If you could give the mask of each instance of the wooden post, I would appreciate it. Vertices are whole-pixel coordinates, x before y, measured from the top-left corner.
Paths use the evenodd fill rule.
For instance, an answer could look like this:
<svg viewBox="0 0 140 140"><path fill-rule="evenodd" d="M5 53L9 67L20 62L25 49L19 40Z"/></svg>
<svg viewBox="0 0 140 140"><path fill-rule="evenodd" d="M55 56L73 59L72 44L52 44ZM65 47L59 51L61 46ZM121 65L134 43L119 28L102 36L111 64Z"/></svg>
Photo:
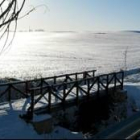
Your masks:
<svg viewBox="0 0 140 140"><path fill-rule="evenodd" d="M31 93L31 106L30 119L32 120L33 119L34 107L34 96L35 90L32 90Z"/></svg>
<svg viewBox="0 0 140 140"><path fill-rule="evenodd" d="M114 73L114 91L116 91L116 81L117 81L116 77L116 73Z"/></svg>
<svg viewBox="0 0 140 140"><path fill-rule="evenodd" d="M62 102L63 110L65 110L65 104L66 92L66 86L67 86L65 82L63 85L63 101Z"/></svg>
<svg viewBox="0 0 140 140"><path fill-rule="evenodd" d="M79 90L78 86L78 82L77 80L75 84L76 90L76 102L78 106L79 103Z"/></svg>
<svg viewBox="0 0 140 140"><path fill-rule="evenodd" d="M83 72L83 80L85 77L85 72Z"/></svg>
<svg viewBox="0 0 140 140"><path fill-rule="evenodd" d="M78 76L76 72L75 74L75 80L77 81L78 80Z"/></svg>
<svg viewBox="0 0 140 140"><path fill-rule="evenodd" d="M68 82L68 75L66 75L66 81L65 82L67 83ZM67 88L67 84L66 85L65 83L65 90Z"/></svg>
<svg viewBox="0 0 140 140"><path fill-rule="evenodd" d="M66 83L64 83L63 86L63 98L65 98L66 94Z"/></svg>
<svg viewBox="0 0 140 140"><path fill-rule="evenodd" d="M93 78L95 75L95 71L93 69Z"/></svg>
<svg viewBox="0 0 140 140"><path fill-rule="evenodd" d="M106 98L107 102L107 106L109 110L109 103L110 105L109 100L109 75L107 73L106 77L107 75L106 80L106 94L107 100Z"/></svg>
<svg viewBox="0 0 140 140"><path fill-rule="evenodd" d="M48 111L50 114L51 110L51 90L52 92L51 86L47 87L49 88L48 91Z"/></svg>
<svg viewBox="0 0 140 140"><path fill-rule="evenodd" d="M124 78L124 71L122 71L122 78L121 89L123 90Z"/></svg>
<svg viewBox="0 0 140 140"><path fill-rule="evenodd" d="M66 83L68 79L68 75L66 75Z"/></svg>
<svg viewBox="0 0 140 140"><path fill-rule="evenodd" d="M108 92L109 82L109 75L107 73L107 79L106 83L107 81L106 85L107 83L106 88L106 93L108 96Z"/></svg>
<svg viewBox="0 0 140 140"><path fill-rule="evenodd" d="M99 96L100 92L100 77L97 77L97 97L99 100L100 94Z"/></svg>
<svg viewBox="0 0 140 140"><path fill-rule="evenodd" d="M88 79L87 82L87 99L89 99L90 93L90 79Z"/></svg>
<svg viewBox="0 0 140 140"><path fill-rule="evenodd" d="M83 74L83 79L86 79L87 75L87 74L86 70ZM84 80L84 84L86 84L86 80Z"/></svg>
<svg viewBox="0 0 140 140"><path fill-rule="evenodd" d="M56 84L56 76L54 76L54 84Z"/></svg>
<svg viewBox="0 0 140 140"><path fill-rule="evenodd" d="M43 86L43 80L45 79L41 78L41 85L39 86L41 86L40 90L40 94L42 94L43 90L42 88Z"/></svg>
<svg viewBox="0 0 140 140"><path fill-rule="evenodd" d="M25 82L26 89L25 90L26 94L28 94L29 90L28 81Z"/></svg>
<svg viewBox="0 0 140 140"><path fill-rule="evenodd" d="M11 99L11 84L7 85L9 86L8 89L8 100L10 103Z"/></svg>

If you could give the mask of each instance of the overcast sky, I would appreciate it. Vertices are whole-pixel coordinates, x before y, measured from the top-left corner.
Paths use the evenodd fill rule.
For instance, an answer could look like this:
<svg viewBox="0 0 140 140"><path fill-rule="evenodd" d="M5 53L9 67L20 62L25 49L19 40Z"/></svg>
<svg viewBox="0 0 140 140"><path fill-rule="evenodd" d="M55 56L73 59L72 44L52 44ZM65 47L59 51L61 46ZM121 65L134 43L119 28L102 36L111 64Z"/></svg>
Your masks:
<svg viewBox="0 0 140 140"><path fill-rule="evenodd" d="M33 29L43 29L47 31L93 31L108 30L106 31L115 30L140 30L140 0L27 0L25 7L23 12L27 11L32 7L31 5L37 6L38 5L44 4L48 7L46 11L44 7L39 8L28 16L21 20L20 21L18 27L19 31L21 29L25 30L29 29L29 27Z"/></svg>

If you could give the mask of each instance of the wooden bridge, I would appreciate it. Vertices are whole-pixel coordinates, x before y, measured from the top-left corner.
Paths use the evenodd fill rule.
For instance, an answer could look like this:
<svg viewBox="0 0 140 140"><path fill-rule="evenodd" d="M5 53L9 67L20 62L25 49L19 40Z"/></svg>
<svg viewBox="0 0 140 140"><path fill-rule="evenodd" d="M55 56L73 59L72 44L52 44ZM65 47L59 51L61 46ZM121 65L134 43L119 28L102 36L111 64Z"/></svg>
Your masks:
<svg viewBox="0 0 140 140"><path fill-rule="evenodd" d="M0 98L6 94L8 95L8 101L11 101L14 93L16 92L20 97L28 98L29 96L30 101L30 105L28 109L27 108L27 113L21 116L23 118L30 120L32 120L35 112L38 108L50 113L50 112L55 110L55 108L58 108L65 109L68 107L76 104L77 106L81 102L90 100L93 96L97 98L98 100L102 95L103 90L107 95L110 88L114 90L115 92L117 88L122 89L123 89L123 85L124 73L123 71L119 72L95 76L95 70L92 71L88 71L63 75L51 77L36 79L37 80L24 81L8 83L4 84L0 84L0 87L5 87L5 90L0 93ZM19 85L22 85L22 89L19 88Z"/></svg>
<svg viewBox="0 0 140 140"><path fill-rule="evenodd" d="M102 96L103 90L107 95L108 93L110 88L113 89L113 92L117 90L115 89L123 89L123 86L124 72L119 72L115 73L106 74L98 76L93 76L87 75L87 77L85 78L75 80L68 77L67 76L67 81L57 84L42 86L36 88L32 88L30 89L31 97L31 104L27 111L26 118L28 115L28 119L33 119L33 115L36 109L41 110L41 109L44 110L49 113L59 108L64 110L68 107L72 106L77 105L81 102L85 101L86 100L90 100L93 96L97 98L98 99ZM36 93L40 92L38 93L41 93L37 96L36 97ZM69 82L68 80L69 78Z"/></svg>

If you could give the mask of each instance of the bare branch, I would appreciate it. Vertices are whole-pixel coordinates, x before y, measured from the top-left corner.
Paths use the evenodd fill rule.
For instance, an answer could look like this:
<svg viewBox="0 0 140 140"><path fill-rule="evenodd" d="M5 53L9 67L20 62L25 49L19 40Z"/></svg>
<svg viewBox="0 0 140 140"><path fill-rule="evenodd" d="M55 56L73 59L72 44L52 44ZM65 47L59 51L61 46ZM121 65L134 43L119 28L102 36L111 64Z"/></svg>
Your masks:
<svg viewBox="0 0 140 140"><path fill-rule="evenodd" d="M6 37L6 38L3 46L1 46L0 47L2 47L1 50L2 53L5 49L6 48L9 36L9 34L10 28L12 23L16 23L14 24L15 28L14 26L14 32L16 32L17 24L17 22L19 15L23 8L26 0L22 0L20 5L18 5L18 0L3 0L2 2L1 0L0 7L0 42L4 37L5 35ZM7 45L9 46L13 40L13 39L15 35L15 33L14 33L12 38L9 44Z"/></svg>
<svg viewBox="0 0 140 140"><path fill-rule="evenodd" d="M25 4L25 1L27 0L23 0L19 1L21 2L19 6L18 0L2 0L0 3L0 41L5 40L4 45L2 46L0 46L1 52L0 50L0 54L6 50L12 42L14 38L17 26L17 20L21 19L28 15L32 12L38 8L43 7L45 7L45 9L49 9L45 6L47 5L39 5L35 7L34 7L27 12L22 16L19 17L20 14ZM12 23L14 23L14 33L12 38L9 44L8 41L10 40L9 37L10 28ZM13 26L12 27L13 29Z"/></svg>

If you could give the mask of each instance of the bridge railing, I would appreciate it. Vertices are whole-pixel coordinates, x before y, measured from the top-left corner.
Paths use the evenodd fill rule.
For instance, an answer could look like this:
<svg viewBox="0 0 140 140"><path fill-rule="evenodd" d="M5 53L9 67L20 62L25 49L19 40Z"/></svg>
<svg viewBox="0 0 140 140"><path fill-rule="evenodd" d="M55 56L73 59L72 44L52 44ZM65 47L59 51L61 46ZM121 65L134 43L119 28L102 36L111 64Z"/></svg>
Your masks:
<svg viewBox="0 0 140 140"><path fill-rule="evenodd" d="M114 92L119 85L120 89L123 89L123 85L124 73L122 70L121 72L106 74L93 77L88 77L86 78L73 81L56 84L49 86L51 85L36 87L38 88L32 88L30 89L31 97L31 103L29 108L28 109L27 114L29 114L31 120L33 117L34 110L37 105L44 101L43 105L46 104L46 111L47 109L50 113L51 112L51 108L58 103L60 103L62 104L62 108L65 109L65 104L71 99L75 99L77 104L79 103L81 97L85 96L88 99L86 100L90 99L90 97L94 95L98 98L100 97L101 91L105 90L107 95L108 93L109 88L113 88L114 90ZM39 90L40 94L39 96L35 96L35 92Z"/></svg>
<svg viewBox="0 0 140 140"><path fill-rule="evenodd" d="M67 74L56 76L49 77L36 79L35 80L19 81L6 83L0 84L0 102L5 101L10 101L14 99L26 98L30 96L29 88L46 86L55 84L62 83L70 81L74 81L80 79L84 79L88 77L94 77L96 69L91 71L87 71L76 73ZM40 91L36 92L36 95L42 93L41 89Z"/></svg>

